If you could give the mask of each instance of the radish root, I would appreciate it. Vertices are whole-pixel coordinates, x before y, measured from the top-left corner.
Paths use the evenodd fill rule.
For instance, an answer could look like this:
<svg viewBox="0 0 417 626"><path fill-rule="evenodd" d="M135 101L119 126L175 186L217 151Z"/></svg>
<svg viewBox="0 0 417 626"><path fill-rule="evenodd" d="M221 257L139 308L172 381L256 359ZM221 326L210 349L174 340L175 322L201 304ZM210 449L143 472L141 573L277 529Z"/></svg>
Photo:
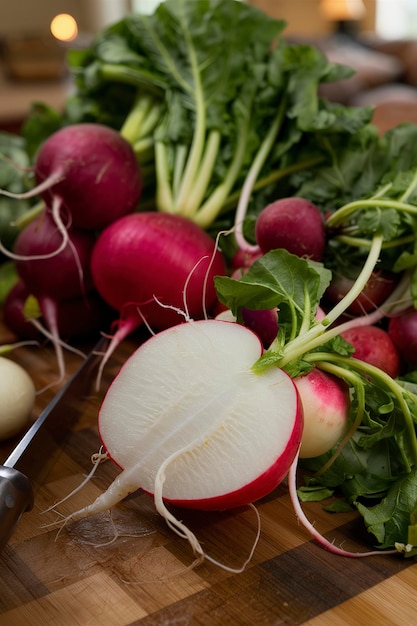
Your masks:
<svg viewBox="0 0 417 626"><path fill-rule="evenodd" d="M387 554L398 554L398 549L386 550L376 550L364 552L351 552L338 547L324 537L314 526L308 519L303 510L300 503L297 492L297 484L296 475L298 463L298 454L297 454L290 468L288 476L288 487L291 500L296 516L300 522L321 547L336 555L353 558L361 558L371 556Z"/></svg>

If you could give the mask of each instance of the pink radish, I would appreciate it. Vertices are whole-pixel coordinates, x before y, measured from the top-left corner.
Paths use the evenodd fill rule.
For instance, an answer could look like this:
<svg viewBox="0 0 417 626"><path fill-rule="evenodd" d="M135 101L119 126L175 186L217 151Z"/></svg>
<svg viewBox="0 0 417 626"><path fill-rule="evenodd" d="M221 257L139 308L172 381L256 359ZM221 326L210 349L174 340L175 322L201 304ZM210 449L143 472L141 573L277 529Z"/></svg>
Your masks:
<svg viewBox="0 0 417 626"><path fill-rule="evenodd" d="M253 372L252 367L263 351L260 341L253 332L238 324L213 320L199 320L177 325L159 333L148 340L127 360L107 392L99 413L99 433L108 456L123 469L108 489L91 504L69 516L68 520L76 520L108 509L139 488L153 495L157 510L177 533L188 538L198 556L204 554L196 538L166 507L167 502L184 507L208 510L222 510L249 504L270 493L286 475L299 447L303 423L301 406L296 388L290 377L278 368L272 368L260 375Z"/></svg>
<svg viewBox="0 0 417 626"><path fill-rule="evenodd" d="M379 327L370 325L365 325L356 327L350 328L341 333L341 336L354 347L353 357L371 364L386 372L390 377L395 378L399 375L400 369L400 357L397 349L388 332Z"/></svg>
<svg viewBox="0 0 417 626"><path fill-rule="evenodd" d="M314 204L303 198L297 197L281 198L270 204L262 210L256 221L255 230L255 238L263 254L274 249L283 248L301 257L307 257L317 261L321 261L325 247L325 231L324 222L320 211Z"/></svg>
<svg viewBox="0 0 417 626"><path fill-rule="evenodd" d="M223 255L216 249L214 240L194 223L180 216L155 212L140 212L123 217L106 228L99 236L92 255L91 269L94 283L101 297L114 309L120 312L118 327L102 365L119 342L145 321L154 330L165 329L189 318L196 319L204 317L217 301L213 277L224 274L226 270Z"/></svg>
<svg viewBox="0 0 417 626"><path fill-rule="evenodd" d="M309 458L319 456L330 450L343 436L347 432L350 401L347 385L339 379L314 367L308 374L295 378L294 382L300 395L303 408L304 420L304 427L300 450L300 458Z"/></svg>

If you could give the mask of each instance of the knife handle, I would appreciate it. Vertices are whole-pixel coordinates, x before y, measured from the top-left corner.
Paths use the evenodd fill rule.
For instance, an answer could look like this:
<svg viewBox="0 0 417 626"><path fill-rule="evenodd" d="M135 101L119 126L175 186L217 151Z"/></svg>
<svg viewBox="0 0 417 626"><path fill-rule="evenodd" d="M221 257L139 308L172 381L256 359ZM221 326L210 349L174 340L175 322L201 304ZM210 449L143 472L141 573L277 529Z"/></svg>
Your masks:
<svg viewBox="0 0 417 626"><path fill-rule="evenodd" d="M3 549L23 513L33 507L34 498L31 483L28 477L19 471L13 468L5 466L0 466L0 551Z"/></svg>

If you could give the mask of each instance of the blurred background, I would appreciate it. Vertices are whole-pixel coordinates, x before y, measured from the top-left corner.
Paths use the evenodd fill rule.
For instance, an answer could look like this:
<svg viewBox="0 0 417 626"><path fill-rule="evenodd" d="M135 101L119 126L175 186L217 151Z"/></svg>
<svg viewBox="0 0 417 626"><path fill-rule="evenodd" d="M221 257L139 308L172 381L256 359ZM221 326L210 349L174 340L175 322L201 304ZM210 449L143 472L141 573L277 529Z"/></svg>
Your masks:
<svg viewBox="0 0 417 626"><path fill-rule="evenodd" d="M374 89L395 85L399 96L401 87L402 98L412 96L417 98L417 47L408 47L417 39L417 0L240 0L246 1L271 15L285 20L287 24L285 34L288 38L317 44L333 59L350 65L363 74L337 88L327 96L347 103L360 104L371 88L374 98L380 95ZM14 1L0 0L0 130L18 130L32 101L40 100L59 109L71 88L71 81L66 68L65 57L68 47L85 47L99 30L133 11L151 13L162 0L35 0L22 0Z"/></svg>

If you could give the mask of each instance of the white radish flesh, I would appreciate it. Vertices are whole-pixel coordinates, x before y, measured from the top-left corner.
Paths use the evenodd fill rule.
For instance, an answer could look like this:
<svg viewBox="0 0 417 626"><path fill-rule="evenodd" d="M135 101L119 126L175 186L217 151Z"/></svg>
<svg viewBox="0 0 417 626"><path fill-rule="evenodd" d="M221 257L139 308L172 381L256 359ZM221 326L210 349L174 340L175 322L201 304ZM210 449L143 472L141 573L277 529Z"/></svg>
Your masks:
<svg viewBox="0 0 417 626"><path fill-rule="evenodd" d="M261 354L262 347L256 335L240 325L212 320L205 320L178 325L158 334L146 342L125 364L108 391L99 414L99 431L104 445L111 458L131 476L135 475L134 484L154 494L159 469L168 461L163 491L164 499L193 508L224 509L249 503L267 494L285 477L299 445L302 427L300 402L293 381L281 370L273 368L261 375L253 374L251 367Z"/></svg>
<svg viewBox="0 0 417 626"><path fill-rule="evenodd" d="M303 424L301 403L295 385L289 376L277 367L256 375L251 368L264 349L253 331L233 322L210 320L188 321L158 333L141 346L125 363L106 394L99 413L99 431L107 455L123 469L106 491L90 504L68 516L64 522L74 521L109 509L139 487L153 495L156 509L176 533L189 541L198 562L207 556L193 533L167 509L166 503L170 502L180 506L205 510L224 510L252 503L271 492L287 474L299 448Z"/></svg>

